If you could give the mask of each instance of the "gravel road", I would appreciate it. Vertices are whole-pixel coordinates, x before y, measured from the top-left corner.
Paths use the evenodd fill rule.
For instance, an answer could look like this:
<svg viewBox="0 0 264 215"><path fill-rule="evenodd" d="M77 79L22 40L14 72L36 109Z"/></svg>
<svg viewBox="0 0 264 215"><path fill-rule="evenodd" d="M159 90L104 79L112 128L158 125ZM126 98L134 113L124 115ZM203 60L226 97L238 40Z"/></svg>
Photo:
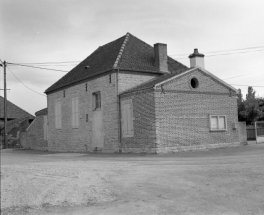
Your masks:
<svg viewBox="0 0 264 215"><path fill-rule="evenodd" d="M264 214L264 144L260 145L257 144L243 147L220 149L202 152L189 152L170 155L103 155L68 153L48 153L32 151L1 151L1 202L2 214L94 214L187 214L222 214L231 215L246 214L255 214L260 215Z"/></svg>

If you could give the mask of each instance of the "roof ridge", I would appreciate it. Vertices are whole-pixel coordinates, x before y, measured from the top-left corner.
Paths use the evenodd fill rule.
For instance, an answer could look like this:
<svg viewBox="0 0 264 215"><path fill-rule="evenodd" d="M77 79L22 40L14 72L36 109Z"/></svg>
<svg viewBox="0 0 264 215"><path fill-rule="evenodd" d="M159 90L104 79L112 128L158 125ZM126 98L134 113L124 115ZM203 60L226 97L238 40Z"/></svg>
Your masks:
<svg viewBox="0 0 264 215"><path fill-rule="evenodd" d="M113 67L113 69L117 68L119 61L122 56L125 46L129 38L130 34L128 32L126 35L123 43L118 54L114 64Z"/></svg>

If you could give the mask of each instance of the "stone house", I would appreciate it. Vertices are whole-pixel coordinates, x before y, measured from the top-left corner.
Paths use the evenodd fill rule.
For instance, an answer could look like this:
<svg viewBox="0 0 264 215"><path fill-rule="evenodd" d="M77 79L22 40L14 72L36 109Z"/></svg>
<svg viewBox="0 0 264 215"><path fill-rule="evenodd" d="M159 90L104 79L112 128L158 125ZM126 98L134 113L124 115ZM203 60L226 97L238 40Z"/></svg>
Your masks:
<svg viewBox="0 0 264 215"><path fill-rule="evenodd" d="M190 57L190 68L167 56L167 44L156 43L153 47L127 32L125 36L100 47L68 73L46 90L48 107L48 150L55 151L91 151L114 152L135 152L156 153L198 149L236 145L238 144L237 118L236 89L226 83L204 69L204 55L200 54L196 48Z"/></svg>

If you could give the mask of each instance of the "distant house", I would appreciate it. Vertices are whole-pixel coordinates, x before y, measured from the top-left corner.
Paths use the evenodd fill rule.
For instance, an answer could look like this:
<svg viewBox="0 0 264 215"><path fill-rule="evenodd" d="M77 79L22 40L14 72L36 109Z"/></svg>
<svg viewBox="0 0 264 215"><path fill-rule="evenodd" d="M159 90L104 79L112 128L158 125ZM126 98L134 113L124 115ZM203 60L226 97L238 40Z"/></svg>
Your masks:
<svg viewBox="0 0 264 215"><path fill-rule="evenodd" d="M15 119L28 118L30 121L31 123L34 119L34 116L24 110L11 102L7 100L7 121L13 120ZM0 97L0 125L3 125L4 123L4 99L1 95Z"/></svg>
<svg viewBox="0 0 264 215"><path fill-rule="evenodd" d="M22 133L21 144L23 147L23 148L39 150L47 150L48 148L48 144L47 139L48 135L47 124L47 108L45 108L35 113L36 117L29 127L27 128L25 133Z"/></svg>
<svg viewBox="0 0 264 215"><path fill-rule="evenodd" d="M197 49L190 56L190 68L167 56L167 45L158 43L153 46L147 44L128 32L125 36L100 47L67 74L46 90L48 107L48 150L55 151L91 151L114 152L139 152L154 153L171 152L237 145L239 141L236 127L237 119L236 89L207 71L204 67L204 55L200 54Z"/></svg>
<svg viewBox="0 0 264 215"><path fill-rule="evenodd" d="M12 146L13 142L17 142L19 141L21 132L24 132L26 129L34 119L35 117L16 105L11 102L7 100L7 128L8 140L8 144ZM0 142L3 142L4 130L4 99L1 95L0 98L0 130L1 138Z"/></svg>

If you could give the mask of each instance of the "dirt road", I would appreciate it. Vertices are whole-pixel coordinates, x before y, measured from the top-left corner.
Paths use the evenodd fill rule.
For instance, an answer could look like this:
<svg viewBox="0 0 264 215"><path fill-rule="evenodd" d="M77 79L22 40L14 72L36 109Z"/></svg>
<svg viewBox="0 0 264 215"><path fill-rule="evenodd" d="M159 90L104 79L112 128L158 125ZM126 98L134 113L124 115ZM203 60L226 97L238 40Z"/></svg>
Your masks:
<svg viewBox="0 0 264 215"><path fill-rule="evenodd" d="M1 155L1 202L2 214L141 214L264 214L264 144L255 144L243 147L219 149L203 152L188 152L169 155L119 155L64 153L53 153L30 151L22 151L2 150Z"/></svg>

